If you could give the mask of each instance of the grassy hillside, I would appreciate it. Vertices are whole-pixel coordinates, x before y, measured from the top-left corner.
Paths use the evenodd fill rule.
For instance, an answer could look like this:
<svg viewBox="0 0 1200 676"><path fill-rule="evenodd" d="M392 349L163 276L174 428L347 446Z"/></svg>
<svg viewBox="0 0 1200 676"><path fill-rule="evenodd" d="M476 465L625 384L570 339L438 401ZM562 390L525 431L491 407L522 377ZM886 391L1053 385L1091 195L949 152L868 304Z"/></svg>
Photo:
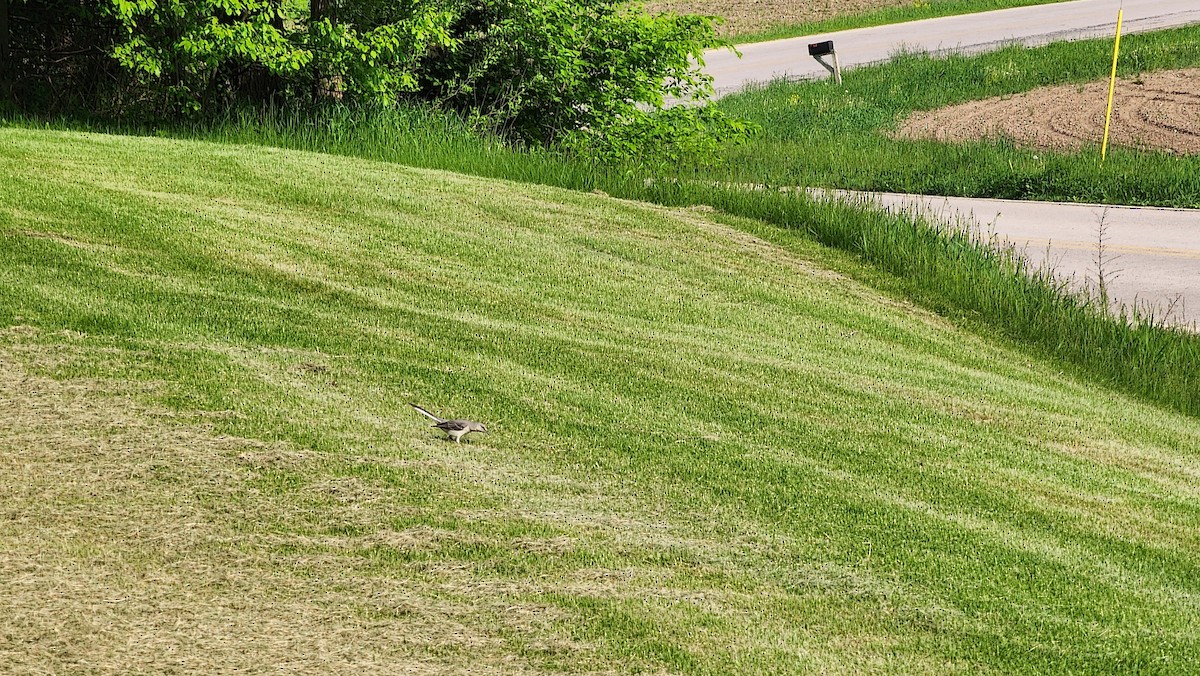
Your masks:
<svg viewBox="0 0 1200 676"><path fill-rule="evenodd" d="M300 670L659 671L694 673L813 672L1186 673L1200 658L1199 422L1066 377L1057 366L971 333L849 280L855 263L794 235L698 209L672 211L590 194L291 151L151 139L0 129L0 375L0 579L16 581L0 599L0 670ZM461 446L442 441L405 403L484 420L493 432Z"/></svg>

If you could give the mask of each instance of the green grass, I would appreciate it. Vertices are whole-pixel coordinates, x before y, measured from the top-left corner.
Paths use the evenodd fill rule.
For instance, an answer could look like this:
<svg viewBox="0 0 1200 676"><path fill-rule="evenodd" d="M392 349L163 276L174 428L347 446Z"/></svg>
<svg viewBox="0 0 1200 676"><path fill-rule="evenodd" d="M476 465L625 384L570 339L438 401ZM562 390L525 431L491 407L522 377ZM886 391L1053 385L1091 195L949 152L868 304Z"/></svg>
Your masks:
<svg viewBox="0 0 1200 676"><path fill-rule="evenodd" d="M889 274L871 278L872 284L886 284L931 309L976 328L1012 338L1043 354L1055 357L1095 380L1191 414L1200 414L1200 343L1191 335L1159 328L1153 317L1137 318L1134 326L1107 317L1087 300L1068 295L1056 281L1030 277L1033 272L1007 254L976 245L960 234L931 228L927 223L906 215L883 215L875 208L815 202L798 193L747 190L665 181L646 183L637 172L623 173L574 161L541 151L518 151L471 130L454 118L408 109L391 114L359 116L339 108L315 117L271 114L236 118L188 132L200 137L228 142L254 142L376 159L402 164L557 186L584 191L601 190L616 196L677 206L704 205L809 236L823 244L853 253Z"/></svg>
<svg viewBox="0 0 1200 676"><path fill-rule="evenodd" d="M238 590L259 577L273 590L226 609L249 628L220 649L253 658L277 644L250 640L259 620L293 596L330 615L330 624L279 624L299 660L331 630L355 650L329 657L368 665L624 672L1187 673L1199 659L1196 476L1200 476L1200 422L1062 372L1060 364L980 336L852 280L880 275L799 235L701 209L669 210L586 193L287 150L4 128L0 137L0 326L32 326L0 332L0 356L105 399L114 388L175 412L157 425L198 424L202 433L253 439L267 446L217 452L201 474L161 450L137 492L96 491L55 513L57 489L35 494L0 483L36 517L5 521L0 537L41 544L38 533L62 533L65 550L36 561L7 543L0 558L28 584L42 571L71 580L78 569L119 588L128 579L161 591L159 599L206 598L203 573L170 587L171 573L209 559L225 563L215 590ZM32 660L42 671L78 668L95 645L136 646L143 636L181 636L180 647L145 658L152 664L192 664L198 634L176 615L148 628L138 615L121 616L97 634L49 631L38 613L5 596L0 603L8 659ZM162 503L194 534L228 523L212 537L197 536L144 561L129 558L155 522L122 524L120 505L169 490ZM494 433L462 447L439 441L405 404L409 400L488 422ZM125 539L55 525L102 508L107 529L135 534ZM110 588L90 612L121 613L121 596ZM75 586L66 584L34 605L67 604ZM98 443L93 462L108 461L124 446ZM17 406L1 425L49 409ZM30 466L18 461L0 465L7 482ZM31 396L55 386L20 376ZM127 470L97 474L122 487Z"/></svg>
<svg viewBox="0 0 1200 676"><path fill-rule="evenodd" d="M730 39L739 44L814 35L852 29L878 26L941 17L1060 2L1065 0L916 0L910 4L874 10L859 14L845 15L818 21L795 24L779 24L765 30L731 35Z"/></svg>
<svg viewBox="0 0 1200 676"><path fill-rule="evenodd" d="M1200 414L1200 343L1192 334L1160 327L1155 317L1110 318L1091 301L1068 294L1056 280L1042 278L1018 260L970 241L960 233L938 229L907 215L885 215L870 207L819 203L795 192L754 191L675 181L646 182L638 172L621 172L572 161L548 152L516 150L490 136L475 132L454 117L407 109L381 114L363 114L338 108L311 115L278 112L243 113L210 125L169 132L231 143L256 143L383 160L389 162L589 191L600 190L615 196L678 206L701 205L770 224L853 254L886 273L863 279L874 285L884 285L965 326L1016 340L1028 349L1056 359L1094 381L1193 415Z"/></svg>
<svg viewBox="0 0 1200 676"><path fill-rule="evenodd" d="M904 55L887 64L848 70L841 89L822 81L771 84L763 88L722 99L718 105L727 112L757 122L764 130L754 142L733 149L709 176L722 180L945 195L1186 207L1200 207L1200 157L1111 148L1107 162L1101 166L1099 144L1074 153L1017 147L1007 140L959 144L892 139L891 133L909 113L989 97L1015 94L1048 85L1089 82L1106 78L1111 66L1111 40L1091 40L1031 48L1011 47L980 55L931 58L925 55ZM1194 27L1125 36L1118 71L1123 77L1149 71L1200 65L1200 42Z"/></svg>

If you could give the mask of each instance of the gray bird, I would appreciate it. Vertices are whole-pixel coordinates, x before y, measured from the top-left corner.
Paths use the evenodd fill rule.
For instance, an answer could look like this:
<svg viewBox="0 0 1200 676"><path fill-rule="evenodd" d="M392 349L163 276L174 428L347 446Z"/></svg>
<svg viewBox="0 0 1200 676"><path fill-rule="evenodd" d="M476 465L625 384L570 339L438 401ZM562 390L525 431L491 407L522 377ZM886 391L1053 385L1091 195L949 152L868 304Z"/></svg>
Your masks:
<svg viewBox="0 0 1200 676"><path fill-rule="evenodd" d="M461 438L471 432L488 433L486 427L481 423L465 419L441 419L418 405L410 403L411 407L436 422L431 426L442 430L457 443L461 443Z"/></svg>

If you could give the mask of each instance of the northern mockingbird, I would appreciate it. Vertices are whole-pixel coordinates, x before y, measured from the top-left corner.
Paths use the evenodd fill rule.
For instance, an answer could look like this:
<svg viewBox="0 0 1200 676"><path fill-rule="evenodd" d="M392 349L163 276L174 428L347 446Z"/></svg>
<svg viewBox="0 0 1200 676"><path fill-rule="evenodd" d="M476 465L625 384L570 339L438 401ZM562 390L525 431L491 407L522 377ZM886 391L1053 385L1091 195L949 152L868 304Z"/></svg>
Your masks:
<svg viewBox="0 0 1200 676"><path fill-rule="evenodd" d="M410 403L411 407L436 422L431 426L442 430L457 443L461 443L461 438L471 432L487 433L486 427L481 423L465 419L441 419L418 405Z"/></svg>

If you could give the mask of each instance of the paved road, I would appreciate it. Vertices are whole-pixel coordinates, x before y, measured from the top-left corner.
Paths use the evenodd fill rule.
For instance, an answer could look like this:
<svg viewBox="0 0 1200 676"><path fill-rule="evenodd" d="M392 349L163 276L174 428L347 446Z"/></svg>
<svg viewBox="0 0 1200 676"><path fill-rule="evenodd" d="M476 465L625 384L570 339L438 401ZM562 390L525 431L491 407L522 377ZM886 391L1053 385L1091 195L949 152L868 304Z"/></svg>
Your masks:
<svg viewBox="0 0 1200 676"><path fill-rule="evenodd" d="M983 237L994 235L1018 246L1036 266L1048 262L1062 277L1071 277L1076 287L1096 284L1100 221L1104 221L1103 257L1111 302L1153 309L1157 317L1164 317L1170 309L1169 322L1192 326L1200 319L1200 210L1172 209L924 196L879 193L857 195L872 199L890 209L908 209L951 224L972 224Z"/></svg>
<svg viewBox="0 0 1200 676"><path fill-rule="evenodd" d="M777 77L802 78L827 75L827 71L806 53L809 42L833 39L842 68L887 60L902 48L939 53L955 51L966 53L984 51L1012 43L1035 45L1058 41L1113 35L1120 0L1077 0L1068 2L933 19L752 44L739 47L743 55L740 59L726 49L707 52L705 72L713 75L717 96L740 90L751 82L767 82ZM1200 0L1124 0L1123 34L1200 23Z"/></svg>

